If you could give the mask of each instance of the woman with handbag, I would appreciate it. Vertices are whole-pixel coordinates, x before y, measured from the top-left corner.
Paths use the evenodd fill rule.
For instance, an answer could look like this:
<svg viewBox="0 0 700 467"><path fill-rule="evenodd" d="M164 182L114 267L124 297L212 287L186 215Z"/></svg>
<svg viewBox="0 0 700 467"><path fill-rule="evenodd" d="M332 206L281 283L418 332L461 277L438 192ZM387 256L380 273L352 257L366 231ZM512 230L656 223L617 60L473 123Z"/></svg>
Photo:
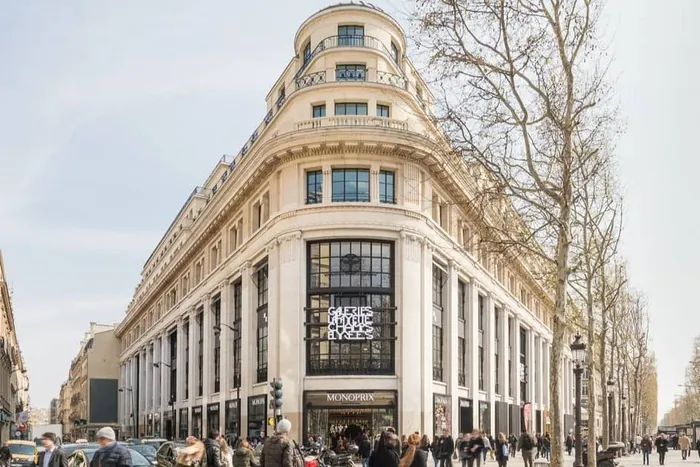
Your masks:
<svg viewBox="0 0 700 467"><path fill-rule="evenodd" d="M505 436L502 432L499 432L495 441L495 446L496 458L499 467L506 467L509 459L509 449L508 442Z"/></svg>

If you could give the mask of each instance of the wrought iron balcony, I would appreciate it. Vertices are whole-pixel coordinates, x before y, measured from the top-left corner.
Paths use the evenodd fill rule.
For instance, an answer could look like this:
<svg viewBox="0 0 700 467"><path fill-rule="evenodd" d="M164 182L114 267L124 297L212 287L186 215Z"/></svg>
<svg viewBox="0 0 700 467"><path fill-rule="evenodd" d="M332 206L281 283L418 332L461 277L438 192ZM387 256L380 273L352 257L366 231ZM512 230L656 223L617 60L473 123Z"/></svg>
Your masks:
<svg viewBox="0 0 700 467"><path fill-rule="evenodd" d="M336 36L328 37L319 42L308 57L306 57L304 62L295 76L299 77L303 71L313 59L317 55L326 50L330 49L343 47L366 48L377 50L384 54L394 62L394 58L390 50L378 39L374 37L365 35L349 36Z"/></svg>
<svg viewBox="0 0 700 467"><path fill-rule="evenodd" d="M337 116L316 118L295 123L295 130L305 130L318 128L335 127L349 126L372 127L376 127L399 130L408 130L408 122L390 118L367 116L351 116Z"/></svg>
<svg viewBox="0 0 700 467"><path fill-rule="evenodd" d="M370 73L365 71L347 70L336 70L336 81L361 81L377 83L408 90L408 81L402 76L387 72L381 71L376 71L376 73ZM328 83L327 78L326 71L319 71L298 77L295 80L297 90L303 89L308 87Z"/></svg>

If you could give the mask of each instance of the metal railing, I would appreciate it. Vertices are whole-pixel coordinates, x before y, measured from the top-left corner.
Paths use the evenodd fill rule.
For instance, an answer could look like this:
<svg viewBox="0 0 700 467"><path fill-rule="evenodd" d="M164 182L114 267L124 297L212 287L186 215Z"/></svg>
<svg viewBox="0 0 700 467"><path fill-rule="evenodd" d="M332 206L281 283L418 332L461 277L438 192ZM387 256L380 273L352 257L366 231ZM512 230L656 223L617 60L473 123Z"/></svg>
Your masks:
<svg viewBox="0 0 700 467"><path fill-rule="evenodd" d="M298 71L296 77L300 76L303 71L313 59L317 55L322 52L329 49L344 47L368 48L380 51L394 61L394 57L390 50L378 39L374 37L365 35L339 36L336 35L325 38L319 42L308 57L306 57L304 62Z"/></svg>
<svg viewBox="0 0 700 467"><path fill-rule="evenodd" d="M400 130L408 130L408 123L405 121L383 117L363 116L335 116L331 117L323 117L297 122L295 125L295 130L303 130L327 127L353 126L368 127L376 127Z"/></svg>
<svg viewBox="0 0 700 467"><path fill-rule="evenodd" d="M316 85L326 83L326 71L319 71L305 75L300 77L295 80L297 90Z"/></svg>

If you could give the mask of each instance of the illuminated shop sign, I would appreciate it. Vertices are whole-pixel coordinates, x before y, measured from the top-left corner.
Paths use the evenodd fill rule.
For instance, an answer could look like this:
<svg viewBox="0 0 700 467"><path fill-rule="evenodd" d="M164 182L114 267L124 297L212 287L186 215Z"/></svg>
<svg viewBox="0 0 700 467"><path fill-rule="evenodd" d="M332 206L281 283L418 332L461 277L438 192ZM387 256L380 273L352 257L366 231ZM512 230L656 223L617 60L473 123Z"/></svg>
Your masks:
<svg viewBox="0 0 700 467"><path fill-rule="evenodd" d="M373 315L372 307L366 306L361 307L351 306L343 307L330 307L328 310L328 340L334 341L353 340L372 340L374 336Z"/></svg>

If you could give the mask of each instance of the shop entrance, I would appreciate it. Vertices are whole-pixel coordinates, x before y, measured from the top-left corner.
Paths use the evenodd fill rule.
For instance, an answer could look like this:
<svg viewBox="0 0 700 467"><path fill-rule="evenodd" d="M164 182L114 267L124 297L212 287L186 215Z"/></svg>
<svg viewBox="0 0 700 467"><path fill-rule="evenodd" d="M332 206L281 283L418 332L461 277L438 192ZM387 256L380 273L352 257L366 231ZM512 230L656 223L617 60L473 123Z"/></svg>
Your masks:
<svg viewBox="0 0 700 467"><path fill-rule="evenodd" d="M356 441L362 434L366 434L372 440L388 427L396 427L398 423L396 407L396 393L389 391L376 392L309 392L305 394L305 399L304 426L307 439L321 437L327 445L338 451L343 451L351 441Z"/></svg>

